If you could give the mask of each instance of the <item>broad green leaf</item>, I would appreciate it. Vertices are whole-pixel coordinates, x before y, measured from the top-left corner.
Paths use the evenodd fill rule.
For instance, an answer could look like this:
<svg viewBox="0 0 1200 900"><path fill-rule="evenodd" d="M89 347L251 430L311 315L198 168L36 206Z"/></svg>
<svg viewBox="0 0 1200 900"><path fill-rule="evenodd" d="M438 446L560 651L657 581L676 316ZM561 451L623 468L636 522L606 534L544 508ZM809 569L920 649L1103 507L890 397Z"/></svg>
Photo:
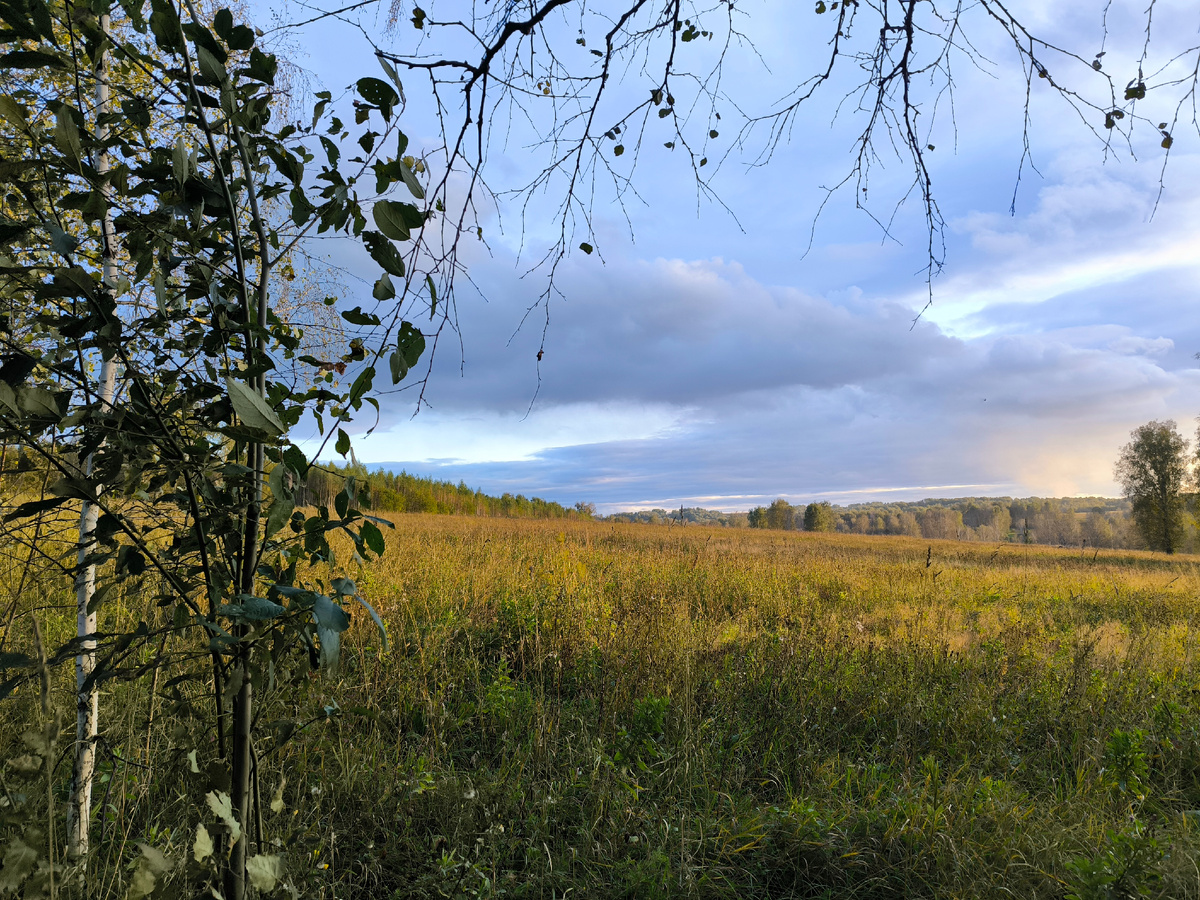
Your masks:
<svg viewBox="0 0 1200 900"><path fill-rule="evenodd" d="M345 610L325 595L317 595L313 608L313 612L321 645L320 652L322 666L331 670L335 668L338 660L340 644L340 633L349 628L350 620Z"/></svg>
<svg viewBox="0 0 1200 900"><path fill-rule="evenodd" d="M356 306L355 308L342 312L341 317L351 324L362 326L376 326L381 323L379 317L373 314L364 312L360 307Z"/></svg>
<svg viewBox="0 0 1200 900"><path fill-rule="evenodd" d="M292 492L285 486L284 477L287 467L283 465L276 465L269 474L268 481L273 499L268 511L266 526L266 536L271 537L282 529L290 519L294 509L294 498Z"/></svg>
<svg viewBox="0 0 1200 900"><path fill-rule="evenodd" d="M254 621L264 621L279 617L286 612L284 607L269 600L249 595L243 594L238 597L238 604L229 608L231 617Z"/></svg>
<svg viewBox="0 0 1200 900"><path fill-rule="evenodd" d="M19 406L24 413L35 418L52 420L56 422L63 418L56 395L40 387L34 386L23 386L18 389L16 393Z"/></svg>
<svg viewBox="0 0 1200 900"><path fill-rule="evenodd" d="M372 258L386 273L399 277L403 277L405 272L404 262L400 254L392 243L383 235L373 231L364 231L360 236Z"/></svg>
<svg viewBox="0 0 1200 900"><path fill-rule="evenodd" d="M314 617L320 627L330 629L339 633L349 628L351 620L345 610L326 595L318 594L313 607Z"/></svg>
<svg viewBox="0 0 1200 900"><path fill-rule="evenodd" d="M228 77L223 65L204 45L196 44L197 57L200 70L204 77L215 84L224 84Z"/></svg>
<svg viewBox="0 0 1200 900"><path fill-rule="evenodd" d="M352 384L348 397L349 403L357 409L359 403L364 396L371 390L375 373L374 366L367 366L360 373Z"/></svg>
<svg viewBox="0 0 1200 900"><path fill-rule="evenodd" d="M31 501L23 503L13 511L6 514L3 519L4 522L35 516L55 508L67 501L67 497L53 497L42 500Z"/></svg>
<svg viewBox="0 0 1200 900"><path fill-rule="evenodd" d="M250 51L250 65L247 73L249 77L273 86L278 64L277 58L272 54L264 53L255 48ZM314 120L320 117L318 113L314 113Z"/></svg>
<svg viewBox="0 0 1200 900"><path fill-rule="evenodd" d="M78 239L53 224L47 225L51 235L51 245L54 251L64 256L68 256L76 250L79 245Z"/></svg>
<svg viewBox="0 0 1200 900"><path fill-rule="evenodd" d="M400 172L403 180L412 195L417 199L425 199L425 193L422 186L409 166L401 160L400 167Z"/></svg>
<svg viewBox="0 0 1200 900"><path fill-rule="evenodd" d="M64 155L77 164L81 161L82 157L81 145L79 132L70 106L63 104L56 113L55 142Z"/></svg>
<svg viewBox="0 0 1200 900"><path fill-rule="evenodd" d="M22 131L26 130L28 125L23 106L16 100L12 97L7 95L0 95L0 115L8 121L15 127Z"/></svg>
<svg viewBox="0 0 1200 900"><path fill-rule="evenodd" d="M254 431L276 437L287 430L275 412L257 392L242 382L226 376L225 382L231 403L242 424Z"/></svg>
<svg viewBox="0 0 1200 900"><path fill-rule="evenodd" d="M141 854L124 900L142 900L156 891L158 878L171 868L170 860L156 848L144 843L138 843Z"/></svg>
<svg viewBox="0 0 1200 900"><path fill-rule="evenodd" d="M377 281L373 287L372 296L377 300L383 302L393 299L397 294L388 273L384 272Z"/></svg>
<svg viewBox="0 0 1200 900"><path fill-rule="evenodd" d="M425 339L421 332L410 323L406 321L401 324L398 336L397 347L409 367L415 366L423 352L426 345Z"/></svg>
<svg viewBox="0 0 1200 900"><path fill-rule="evenodd" d="M66 68L66 63L60 55L38 50L15 50L0 56L0 68L15 69L57 69Z"/></svg>
<svg viewBox="0 0 1200 900"><path fill-rule="evenodd" d="M378 201L373 205L372 214L376 225L383 234L389 238L399 241L407 241L410 237L410 232L406 217L402 208L406 204L390 201Z"/></svg>
<svg viewBox="0 0 1200 900"><path fill-rule="evenodd" d="M343 429L339 428L335 446L335 451L340 455L345 456L349 451L351 446L351 442L348 434Z"/></svg>
<svg viewBox="0 0 1200 900"><path fill-rule="evenodd" d="M373 523L369 521L364 521L360 528L360 535L368 548L378 556L382 556L385 551L385 543L383 535L379 528Z"/></svg>
<svg viewBox="0 0 1200 900"><path fill-rule="evenodd" d="M304 164L284 148L272 148L268 150L268 154L281 173L298 187L303 180Z"/></svg>
<svg viewBox="0 0 1200 900"><path fill-rule="evenodd" d="M385 120L390 120L393 108L399 101L399 97L394 89L384 81L373 77L365 77L357 81L356 88L359 94L369 103L380 108Z"/></svg>

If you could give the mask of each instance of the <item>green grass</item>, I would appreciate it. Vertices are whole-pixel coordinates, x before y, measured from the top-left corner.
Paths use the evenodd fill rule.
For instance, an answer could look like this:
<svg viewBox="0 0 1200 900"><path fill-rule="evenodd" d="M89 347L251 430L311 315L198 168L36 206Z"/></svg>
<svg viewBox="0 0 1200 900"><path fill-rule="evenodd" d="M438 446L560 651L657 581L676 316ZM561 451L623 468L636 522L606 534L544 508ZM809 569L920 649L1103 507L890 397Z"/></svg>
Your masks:
<svg viewBox="0 0 1200 900"><path fill-rule="evenodd" d="M286 777L283 813L265 815L265 838L278 840L296 888L313 897L1084 897L1200 897L1200 830L1185 813L1200 808L1200 586L1194 558L833 535L400 516L385 558L355 575L388 623L391 646L385 653L368 618L357 615L338 672L268 689L260 722L264 794ZM195 717L204 698L174 695L160 683L156 724L147 728L148 685L116 684L103 700L113 742L132 766L107 759L111 785L100 878L115 897L140 839L183 857L199 820L207 775L191 773L186 753L195 749L202 774L216 751ZM34 718L31 699L5 701ZM303 725L275 751L272 737Z"/></svg>

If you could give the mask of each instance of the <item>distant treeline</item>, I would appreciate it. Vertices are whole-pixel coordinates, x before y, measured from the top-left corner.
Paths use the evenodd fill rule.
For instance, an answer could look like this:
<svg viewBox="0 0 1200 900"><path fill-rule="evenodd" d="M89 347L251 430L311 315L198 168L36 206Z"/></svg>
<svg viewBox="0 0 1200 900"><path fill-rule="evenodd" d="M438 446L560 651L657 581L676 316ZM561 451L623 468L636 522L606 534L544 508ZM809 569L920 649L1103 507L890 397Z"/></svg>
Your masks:
<svg viewBox="0 0 1200 900"><path fill-rule="evenodd" d="M558 503L520 494L505 493L497 497L469 487L465 482L442 481L411 475L406 472L372 471L359 464L355 466L316 468L310 469L306 484L297 492L297 502L303 505L332 506L334 498L341 489L345 478L351 475L368 485L368 507L375 512L402 512L520 518L563 519L591 518L595 508L590 504L578 503L571 509Z"/></svg>
<svg viewBox="0 0 1200 900"><path fill-rule="evenodd" d="M1146 543L1132 520L1130 504L1128 500L1099 497L1067 498L973 498L929 499L914 502L870 503L837 506L824 502L793 505L782 498L744 513L727 513L697 508L624 512L606 517L606 521L650 523L675 523L884 535L903 535L932 539L1003 541L1119 549L1144 549ZM1200 552L1197 497L1188 497L1182 552Z"/></svg>
<svg viewBox="0 0 1200 900"><path fill-rule="evenodd" d="M603 517L603 521L626 523L651 524L698 524L728 527L748 527L748 514L736 512L731 513L692 507L668 511L660 508L617 513Z"/></svg>

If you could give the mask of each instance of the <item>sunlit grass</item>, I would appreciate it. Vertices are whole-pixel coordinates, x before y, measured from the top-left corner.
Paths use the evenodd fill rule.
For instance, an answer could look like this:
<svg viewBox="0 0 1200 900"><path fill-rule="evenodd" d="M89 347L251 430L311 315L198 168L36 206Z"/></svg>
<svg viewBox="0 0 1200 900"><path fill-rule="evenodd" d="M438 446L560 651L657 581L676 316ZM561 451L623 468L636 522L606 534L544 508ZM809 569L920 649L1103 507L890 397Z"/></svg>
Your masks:
<svg viewBox="0 0 1200 900"><path fill-rule="evenodd" d="M279 840L297 887L324 897L1007 897L1200 896L1200 833L1184 813L1200 808L1200 577L1193 557L779 532L399 515L384 558L349 572L389 625L389 650L366 615L356 614L339 672L266 687L260 727L264 794L286 777L283 813L266 815L266 838ZM195 748L201 769L216 756L211 739L182 703L160 687L158 725L147 729L148 684L113 686L104 713L126 757L152 770L106 762L122 793L105 826L125 844L109 848L113 885L133 843L152 829L159 845L183 854L201 811L180 801L180 778L202 796L206 775L191 774L185 753ZM115 616L154 614L127 599Z"/></svg>

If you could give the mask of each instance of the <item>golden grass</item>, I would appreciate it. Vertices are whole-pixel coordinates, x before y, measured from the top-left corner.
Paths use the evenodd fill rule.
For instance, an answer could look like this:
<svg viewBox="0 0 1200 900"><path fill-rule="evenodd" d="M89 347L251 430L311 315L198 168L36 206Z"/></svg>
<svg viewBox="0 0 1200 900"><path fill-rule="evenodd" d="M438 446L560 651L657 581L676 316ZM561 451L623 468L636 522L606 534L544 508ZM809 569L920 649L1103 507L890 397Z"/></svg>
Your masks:
<svg viewBox="0 0 1200 900"><path fill-rule="evenodd" d="M398 515L385 557L347 572L387 621L391 647L385 652L367 615L355 615L338 674L285 679L264 694L260 723L267 791L286 775L285 814L268 817L268 830L284 847L296 887L310 897L1066 897L1200 897L1200 835L1183 813L1200 807L1200 572L1194 557L877 537L593 523ZM167 720L153 743L159 783L141 784L136 769L123 770L131 798L120 807L122 841L142 840L153 828L159 844L182 854L200 811L179 801L178 778L203 793L180 748L197 748L202 770L215 749L197 722ZM105 714L129 730L148 701L137 684L114 687ZM270 750L280 725L305 725L290 740Z"/></svg>

